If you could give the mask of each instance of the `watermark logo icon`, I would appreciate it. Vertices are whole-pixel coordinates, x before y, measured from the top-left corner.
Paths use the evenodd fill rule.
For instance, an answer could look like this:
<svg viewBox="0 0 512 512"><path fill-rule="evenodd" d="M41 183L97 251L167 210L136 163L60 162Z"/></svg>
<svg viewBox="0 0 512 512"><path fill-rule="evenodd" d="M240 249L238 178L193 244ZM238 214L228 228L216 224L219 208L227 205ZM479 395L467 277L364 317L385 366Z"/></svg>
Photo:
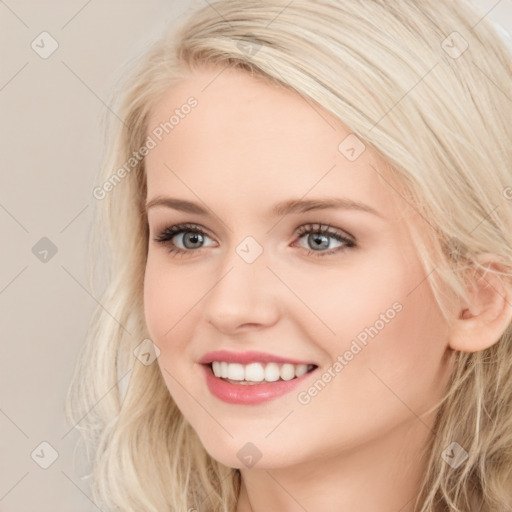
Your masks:
<svg viewBox="0 0 512 512"><path fill-rule="evenodd" d="M243 39L239 40L236 45L239 50L247 56L252 57L259 51L262 45L262 44L253 40L257 38L253 33L248 33L243 36Z"/></svg>
<svg viewBox="0 0 512 512"><path fill-rule="evenodd" d="M452 442L442 453L441 456L445 462L449 464L452 468L456 469L458 467L468 458L468 454L464 448L456 442Z"/></svg>
<svg viewBox="0 0 512 512"><path fill-rule="evenodd" d="M339 144L338 149L343 156L348 160L352 162L354 161L365 151L366 147L365 145L355 134L351 133Z"/></svg>
<svg viewBox="0 0 512 512"><path fill-rule="evenodd" d="M447 36L441 43L441 46L447 55L454 59L458 58L469 48L469 44L465 38L458 32L454 31Z"/></svg>
<svg viewBox="0 0 512 512"><path fill-rule="evenodd" d="M263 250L262 246L251 236L248 236L237 246L236 251L239 256L247 263L252 263L262 254Z"/></svg>
<svg viewBox="0 0 512 512"><path fill-rule="evenodd" d="M47 59L56 51L59 46L57 41L47 32L43 31L33 40L31 44L31 48L43 59Z"/></svg>
<svg viewBox="0 0 512 512"><path fill-rule="evenodd" d="M58 458L58 453L49 442L43 441L31 452L31 457L42 469L46 469L50 467Z"/></svg>
<svg viewBox="0 0 512 512"><path fill-rule="evenodd" d="M134 350L134 355L140 362L146 366L150 365L159 357L160 353L160 349L149 339L144 339Z"/></svg>
<svg viewBox="0 0 512 512"><path fill-rule="evenodd" d="M32 252L42 263L46 263L51 260L57 252L57 248L50 239L46 237L42 237L32 248Z"/></svg>
<svg viewBox="0 0 512 512"><path fill-rule="evenodd" d="M237 452L237 456L242 463L246 466L250 468L254 466L262 457L262 453L252 442L248 442Z"/></svg>

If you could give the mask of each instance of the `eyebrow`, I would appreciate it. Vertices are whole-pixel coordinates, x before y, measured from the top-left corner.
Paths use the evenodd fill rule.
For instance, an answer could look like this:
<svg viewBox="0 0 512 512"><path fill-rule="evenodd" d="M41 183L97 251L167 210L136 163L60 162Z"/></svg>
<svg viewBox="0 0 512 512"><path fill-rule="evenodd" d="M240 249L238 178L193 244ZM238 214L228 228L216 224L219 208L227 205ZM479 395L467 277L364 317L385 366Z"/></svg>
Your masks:
<svg viewBox="0 0 512 512"><path fill-rule="evenodd" d="M294 199L276 203L269 214L276 216L282 216L293 213L302 213L314 210L334 209L355 210L370 213L379 217L383 217L375 209L363 203L345 198L326 197L324 198L310 199L306 200L302 199ZM146 203L145 208L146 212L151 208L157 206L162 206L189 213L207 216L210 215L209 210L196 203L181 199L158 196Z"/></svg>

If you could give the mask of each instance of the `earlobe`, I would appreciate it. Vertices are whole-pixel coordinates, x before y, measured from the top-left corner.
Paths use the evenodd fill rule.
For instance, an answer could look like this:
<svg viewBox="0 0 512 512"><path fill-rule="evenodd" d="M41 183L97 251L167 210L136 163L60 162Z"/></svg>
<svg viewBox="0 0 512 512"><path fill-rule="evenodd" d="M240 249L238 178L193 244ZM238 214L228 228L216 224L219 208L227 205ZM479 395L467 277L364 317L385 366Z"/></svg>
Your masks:
<svg viewBox="0 0 512 512"><path fill-rule="evenodd" d="M512 288L509 281L491 270L503 270L495 261L489 261L486 266L492 271L475 270L470 279L468 293L470 302L461 304L458 317L453 323L450 330L449 344L452 349L463 352L475 352L487 349L497 342L512 321Z"/></svg>

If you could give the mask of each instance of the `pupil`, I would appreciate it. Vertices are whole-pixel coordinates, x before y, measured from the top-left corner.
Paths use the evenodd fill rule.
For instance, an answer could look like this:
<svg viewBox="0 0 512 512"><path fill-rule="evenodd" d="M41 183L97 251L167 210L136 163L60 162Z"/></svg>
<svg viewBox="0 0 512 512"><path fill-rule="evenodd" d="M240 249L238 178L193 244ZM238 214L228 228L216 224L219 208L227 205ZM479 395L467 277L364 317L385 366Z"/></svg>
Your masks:
<svg viewBox="0 0 512 512"><path fill-rule="evenodd" d="M191 241L192 244L197 244L200 240L201 235L198 233L193 233L188 235L188 240Z"/></svg>

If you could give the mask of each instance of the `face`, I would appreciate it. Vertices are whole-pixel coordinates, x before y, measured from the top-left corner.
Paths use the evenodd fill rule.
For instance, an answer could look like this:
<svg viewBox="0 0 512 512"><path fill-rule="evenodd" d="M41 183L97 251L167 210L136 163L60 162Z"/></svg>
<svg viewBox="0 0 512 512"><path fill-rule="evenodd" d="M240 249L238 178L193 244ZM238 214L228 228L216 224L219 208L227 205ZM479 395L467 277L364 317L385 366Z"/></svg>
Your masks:
<svg viewBox="0 0 512 512"><path fill-rule="evenodd" d="M152 111L148 133L157 143L146 157L149 246L145 276L144 303L148 331L161 352L157 361L170 394L212 457L228 466L244 468L243 456L257 448L260 468L283 467L352 450L406 424L419 425L418 416L442 395L447 375L448 332L406 228L406 222L427 230L427 225L390 184L389 168L368 148L364 149L338 120L317 105L288 90L273 87L239 71L202 68L168 91ZM267 383L269 398L258 402L247 385L247 402L226 401L210 390L205 375L210 369L199 362L208 352L219 350L239 353L254 351L317 365L315 369L296 380L285 381L285 392L279 396L271 388L284 382ZM276 205L293 200L320 202L328 200L346 201L335 207L307 207L274 212ZM193 108L183 108L177 122L158 141L155 130L193 96L197 102ZM194 203L207 213L177 207L169 198ZM229 395L239 397L243 385L221 382Z"/></svg>

